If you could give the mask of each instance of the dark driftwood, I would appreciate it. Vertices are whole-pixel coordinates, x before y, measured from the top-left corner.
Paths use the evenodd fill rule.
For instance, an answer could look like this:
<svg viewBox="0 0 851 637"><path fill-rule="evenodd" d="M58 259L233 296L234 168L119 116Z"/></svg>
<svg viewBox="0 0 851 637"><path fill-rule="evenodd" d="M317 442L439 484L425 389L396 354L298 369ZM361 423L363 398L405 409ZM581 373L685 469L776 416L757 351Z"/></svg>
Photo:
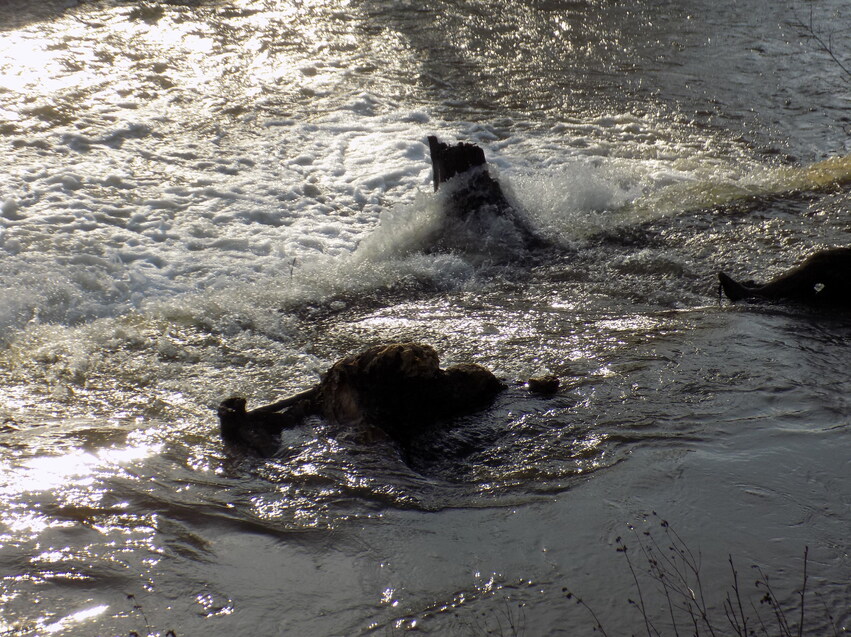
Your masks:
<svg viewBox="0 0 851 637"><path fill-rule="evenodd" d="M379 427L393 439L403 443L436 421L486 407L505 386L486 368L473 364L462 364L441 370L437 354L430 346L413 343L395 343L371 348L359 354L342 359L331 367L317 386L293 397L247 412L245 398L235 397L223 401L218 410L221 436L226 442L238 444L264 456L270 456L278 449L280 431L299 425L309 415L320 415L330 422L350 426L367 424Z"/></svg>
<svg viewBox="0 0 851 637"><path fill-rule="evenodd" d="M731 301L746 299L777 301L788 301L816 306L851 307L851 248L836 248L818 252L809 257L801 264L763 285L739 283L723 272L719 273L720 288Z"/></svg>

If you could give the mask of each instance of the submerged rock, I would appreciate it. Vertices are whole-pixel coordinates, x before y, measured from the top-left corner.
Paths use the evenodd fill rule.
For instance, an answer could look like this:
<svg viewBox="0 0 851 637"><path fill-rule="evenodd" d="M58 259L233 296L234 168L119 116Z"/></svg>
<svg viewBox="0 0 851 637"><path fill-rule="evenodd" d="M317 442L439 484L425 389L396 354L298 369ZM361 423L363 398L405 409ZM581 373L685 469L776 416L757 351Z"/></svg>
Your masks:
<svg viewBox="0 0 851 637"><path fill-rule="evenodd" d="M527 385L530 392L543 395L550 395L556 393L560 386L560 381L558 377L553 375L549 375L545 376L531 378L527 381Z"/></svg>

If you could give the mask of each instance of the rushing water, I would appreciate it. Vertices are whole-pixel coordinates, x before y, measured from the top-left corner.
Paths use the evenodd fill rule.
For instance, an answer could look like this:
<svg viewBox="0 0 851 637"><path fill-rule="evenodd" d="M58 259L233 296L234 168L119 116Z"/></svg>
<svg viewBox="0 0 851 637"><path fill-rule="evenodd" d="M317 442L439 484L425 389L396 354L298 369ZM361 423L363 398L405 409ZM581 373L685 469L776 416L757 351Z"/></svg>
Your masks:
<svg viewBox="0 0 851 637"><path fill-rule="evenodd" d="M305 0L31 2L0 0L0 141L6 162L0 184L0 635L245 634L267 635L452 634L585 635L594 631L589 613L564 595L579 592L612 636L644 631L629 571L615 541L653 510L668 519L702 561L702 580L721 627L731 553L751 594L751 563L763 567L785 607L796 608L807 546L807 635L844 634L851 626L851 460L851 324L847 315L818 316L801 308L718 304L715 273L760 279L779 273L816 249L849 244L849 125L851 49L837 35L851 25L851 11L843 0L767 3L757 0L523 1ZM318 419L286 433L277 459L228 456L218 440L214 408L226 395L243 394L256 405L308 387L336 358L393 339L432 343L446 363L472 361L487 365L512 385L491 408L434 432L408 452L332 430ZM501 182L555 248L521 255L499 233L457 236L451 253L428 252L428 240L443 208L432 188L426 137L480 143ZM560 375L563 389L551 399L529 396L519 382L540 372ZM663 635L667 605L650 582L644 591ZM813 31L830 44L835 60L812 39Z"/></svg>

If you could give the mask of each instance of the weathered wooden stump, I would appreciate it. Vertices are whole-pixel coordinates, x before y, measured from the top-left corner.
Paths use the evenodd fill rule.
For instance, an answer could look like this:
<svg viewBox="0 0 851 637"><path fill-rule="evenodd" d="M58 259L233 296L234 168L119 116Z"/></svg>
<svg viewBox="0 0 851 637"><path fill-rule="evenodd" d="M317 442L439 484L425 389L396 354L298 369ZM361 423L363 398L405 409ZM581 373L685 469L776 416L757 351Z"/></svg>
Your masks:
<svg viewBox="0 0 851 637"><path fill-rule="evenodd" d="M440 185L456 175L461 174L480 166L486 166L484 151L476 145L462 142L452 146L440 141L434 136L428 136L433 172L434 190L437 191Z"/></svg>
<svg viewBox="0 0 851 637"><path fill-rule="evenodd" d="M453 245L453 232L459 232L459 223L474 227L483 243L513 243L524 250L546 247L547 243L533 228L524 215L509 201L498 181L489 174L484 151L474 144L461 142L452 146L440 141L434 136L428 137L433 171L433 180L435 192L452 179L451 187L445 202L444 237L436 241L434 250L450 249Z"/></svg>

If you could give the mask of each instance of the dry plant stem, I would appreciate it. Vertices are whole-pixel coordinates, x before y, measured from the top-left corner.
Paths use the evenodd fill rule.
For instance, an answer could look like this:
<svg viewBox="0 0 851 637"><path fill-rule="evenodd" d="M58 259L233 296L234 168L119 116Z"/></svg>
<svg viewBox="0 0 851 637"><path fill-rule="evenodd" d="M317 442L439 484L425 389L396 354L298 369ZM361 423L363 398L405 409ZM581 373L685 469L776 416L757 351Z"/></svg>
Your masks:
<svg viewBox="0 0 851 637"><path fill-rule="evenodd" d="M638 593L639 601L638 607L642 615L648 637L652 637L655 632L657 636L661 634L653 627L647 614L646 608L643 597L643 593L636 573L629 556L627 546L622 542L620 536L616 540L620 545L617 550L623 554L626 560ZM630 529L634 531L633 525L628 525ZM631 598L628 603L635 604Z"/></svg>
<svg viewBox="0 0 851 637"><path fill-rule="evenodd" d="M742 635L741 631L741 627L736 617L734 612L731 611L732 608L728 594L727 598L724 603L724 609L725 615L729 623L735 632L736 635Z"/></svg>
<svg viewBox="0 0 851 637"><path fill-rule="evenodd" d="M503 604L505 609L504 612L506 619L511 630L509 634L514 635L518 635L522 632L515 624L513 615L512 610L507 599L503 598ZM500 629L500 633L502 633L502 626L498 617L497 620ZM520 619L518 617L518 622Z"/></svg>
<svg viewBox="0 0 851 637"><path fill-rule="evenodd" d="M826 43L814 28L813 9L814 8L810 7L809 23L805 23L796 16L797 21L794 26L804 30L808 37L816 42L820 50L827 54L842 71L851 78L851 72L836 55L833 49L832 42L832 34L828 36L828 40Z"/></svg>
<svg viewBox="0 0 851 637"><path fill-rule="evenodd" d="M756 616L759 621L762 631L765 635L769 634L767 627L759 611L751 600L751 606Z"/></svg>
<svg viewBox="0 0 851 637"><path fill-rule="evenodd" d="M598 629L603 637L609 637L596 614L591 607L580 598L575 596L570 592L565 589L561 589L566 593L566 598L569 599L575 598L577 604L583 607L591 616L595 623L595 629Z"/></svg>
<svg viewBox="0 0 851 637"><path fill-rule="evenodd" d="M667 521L661 520L660 524L664 530L670 543L670 550L676 557L675 559L665 558L666 567L677 575L682 589L672 588L685 599L685 610L690 616L696 635L700 635L700 624L702 623L711 635L715 636L715 632L708 614L708 609L705 599L700 573L700 555L696 556L680 536L670 526ZM652 534L649 536L656 547L664 554ZM690 583L690 578L694 579L697 595ZM697 609L697 617L694 609Z"/></svg>
<svg viewBox="0 0 851 637"><path fill-rule="evenodd" d="M824 608L825 614L828 619L832 629L834 637L839 637L838 632L836 628L836 623L826 604L822 598L820 600Z"/></svg>
<svg viewBox="0 0 851 637"><path fill-rule="evenodd" d="M661 571L657 576L658 579L662 584L674 632L675 637L680 637L675 614L675 606L671 598L669 587L666 580L662 578ZM655 569L659 569L658 564L654 564Z"/></svg>
<svg viewBox="0 0 851 637"><path fill-rule="evenodd" d="M132 609L141 615L145 623L145 634L146 636L151 634L152 628L143 609L141 604L136 599L134 594L126 594L126 598L133 603ZM164 637L177 637L177 636L174 630L169 630L164 633ZM131 637L141 637L137 631L131 631L127 634ZM161 633L155 633L158 635Z"/></svg>
<svg viewBox="0 0 851 637"><path fill-rule="evenodd" d="M674 545L668 547L671 553L680 559L671 559L658 543L653 534L648 535L657 554L661 555L661 565L658 560L654 561L654 565L659 574L657 577L664 581L666 592L669 590L682 599L681 605L674 604L674 608L687 612L692 621L696 634L699 634L699 620L695 614L693 605L696 601L686 573L685 564L681 567L679 563L686 561ZM662 521L663 528L667 528L667 522ZM674 574L673 583L669 584L672 580L670 576Z"/></svg>
<svg viewBox="0 0 851 637"><path fill-rule="evenodd" d="M806 546L804 552L803 577L803 582L800 594L801 601L800 620L798 630L798 637L802 637L803 633L805 598L804 600L807 583L807 573L808 551L808 546Z"/></svg>
<svg viewBox="0 0 851 637"><path fill-rule="evenodd" d="M761 579L756 582L756 587L760 589L760 585L764 586L766 592L761 602L767 603L774 613L778 624L779 634L783 637L791 637L791 632L789 628L788 622L782 609L777 602L769 579L759 566L755 566L760 575Z"/></svg>
<svg viewBox="0 0 851 637"><path fill-rule="evenodd" d="M729 555L729 559L734 578L734 589L740 614L742 621L742 635L745 636L748 634L747 629L747 618L744 613L742 605L741 596L738 585L738 581L737 572L733 566L732 555Z"/></svg>
<svg viewBox="0 0 851 637"><path fill-rule="evenodd" d="M738 573L734 566L732 556L728 554L728 559L732 573L733 579L733 588L738 608L739 615L737 616L728 592L725 602L725 613L731 625L738 636L747 637L748 633L747 628L747 618L743 611L740 590L738 584Z"/></svg>
<svg viewBox="0 0 851 637"><path fill-rule="evenodd" d="M670 538L673 537L675 541L674 545L678 545L683 548L678 549L683 559L684 564L688 567L694 577L697 587L699 598L699 602L693 591L689 589L693 597L700 614L701 619L704 623L710 634L716 636L708 616L708 611L701 579L699 574L700 568L700 553L696 559L694 554L688 546L675 530L671 528L667 522L664 522L663 527Z"/></svg>
<svg viewBox="0 0 851 637"><path fill-rule="evenodd" d="M132 605L133 610L139 613L142 617L145 623L146 632L150 632L151 627L142 607L137 601L134 594L126 594L127 599L132 602L133 606Z"/></svg>
<svg viewBox="0 0 851 637"><path fill-rule="evenodd" d="M666 600L675 636L679 637L679 631L674 610L678 608L670 596L672 592L677 593L681 592L669 584L664 571L655 557L654 546L658 549L658 545L650 532L645 532L644 535L650 538L651 545L648 547L639 538L639 546L646 559L648 562L651 575L662 587ZM663 555L662 559L666 562L670 561Z"/></svg>
<svg viewBox="0 0 851 637"><path fill-rule="evenodd" d="M701 576L701 553L692 551L675 530L662 520L661 525L669 542L663 547L650 529L639 533L633 525L627 525L635 537L642 555L647 561L647 569L639 578L640 563L633 563L627 546L620 536L616 540L617 552L623 553L637 593L636 600L627 600L641 612L646 637L662 637L661 629L673 631L675 637L686 634L696 637L704 636L731 635L738 637L805 637L806 612L813 610L805 603L809 581L808 546L804 550L803 578L801 587L796 596L801 606L788 606L784 610L775 594L770 579L758 564L751 567L759 572L754 586L761 596L759 604L767 604L774 619L765 616L755 604L755 599L743 591L732 555L727 555L732 578L719 608L713 608L711 612L718 611L717 617L710 617L710 609L706 602ZM594 620L594 630L607 637L605 630L591 607L577 597L576 602L583 606ZM665 612L658 595L664 593L670 625L656 627L654 620L656 613L662 617ZM839 637L836 624L823 600L825 617L830 621L833 637ZM648 575L659 588L652 587L649 593L641 588ZM722 628L721 608L730 628ZM569 600L574 596L565 589L561 589ZM743 609L749 603L753 616Z"/></svg>
<svg viewBox="0 0 851 637"><path fill-rule="evenodd" d="M675 575L674 582L669 589L682 598L682 605L675 607L687 613L691 619L696 634L700 634L699 620L694 610L698 605L696 596L689 580L688 571L697 569L687 569L687 555L683 549L677 547L675 542L667 532L668 524L664 519L661 523L671 544L668 548L674 559L669 557L652 534L648 535L658 554L662 555L662 565L657 564L659 571L668 575L665 581L671 581L670 574Z"/></svg>

